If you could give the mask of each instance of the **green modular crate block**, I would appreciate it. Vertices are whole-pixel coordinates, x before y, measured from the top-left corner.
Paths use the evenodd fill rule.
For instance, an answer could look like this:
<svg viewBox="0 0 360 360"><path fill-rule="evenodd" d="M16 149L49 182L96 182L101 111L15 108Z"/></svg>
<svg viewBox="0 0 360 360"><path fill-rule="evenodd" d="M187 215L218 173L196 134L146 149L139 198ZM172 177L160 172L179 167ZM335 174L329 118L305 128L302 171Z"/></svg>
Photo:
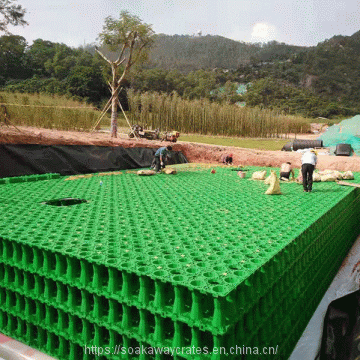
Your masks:
<svg viewBox="0 0 360 360"><path fill-rule="evenodd" d="M3 184L13 183L32 182L42 180L58 179L61 177L60 174L56 173L49 173L47 174L43 174L27 175L15 177L1 178L0 179L0 185Z"/></svg>
<svg viewBox="0 0 360 360"><path fill-rule="evenodd" d="M341 187L334 183L316 183L312 194L303 194L301 186L293 183L281 184L283 196L265 196L267 186L261 182L250 180L250 173L260 168L249 168L248 178L242 180L230 169L218 168L215 175L209 169L196 171L181 171L175 176L138 177L135 173L68 180L56 174L40 175L35 182L26 176L0 186L0 290L3 318L14 320L0 322L0 330L23 340L31 327L39 328L39 340L50 332L50 343L45 345L40 341L36 346L54 354L52 342L66 344L67 349L76 344L81 348L90 337L97 342L118 338L127 344L143 342L153 346L200 345L229 347L269 339L278 330L292 326L299 310L309 303L309 298L299 296L302 290L312 286L320 288L306 315L309 319L337 266L328 275L327 264L335 264L339 254L344 255L359 231L357 217L360 211L358 188ZM305 321L297 324L282 351L285 359L303 328ZM210 360L232 358L213 354L202 357ZM14 325L16 313L23 313L20 325ZM61 349L62 358L74 359L74 349L67 358ZM189 354L178 359L192 359ZM310 282L316 277L317 283ZM322 278L326 279L319 287Z"/></svg>

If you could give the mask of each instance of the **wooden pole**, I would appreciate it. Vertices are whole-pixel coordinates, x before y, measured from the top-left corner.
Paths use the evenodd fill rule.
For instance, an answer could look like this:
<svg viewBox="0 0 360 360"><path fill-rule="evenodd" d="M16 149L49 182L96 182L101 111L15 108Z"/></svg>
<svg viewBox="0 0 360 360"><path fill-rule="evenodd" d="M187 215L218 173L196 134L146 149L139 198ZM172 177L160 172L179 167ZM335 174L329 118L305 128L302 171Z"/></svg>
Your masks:
<svg viewBox="0 0 360 360"><path fill-rule="evenodd" d="M107 104L106 104L99 117L99 118L96 123L91 130L91 133L93 133L98 125L99 125L102 119L103 118L110 107L111 105L111 97L110 99Z"/></svg>
<svg viewBox="0 0 360 360"><path fill-rule="evenodd" d="M131 131L132 131L132 127L126 115L125 111L124 111L122 106L118 98L118 103L120 107L120 108L122 111L127 122L129 126ZM137 139L138 138L135 132L134 131L134 135Z"/></svg>
<svg viewBox="0 0 360 360"><path fill-rule="evenodd" d="M4 112L4 122L9 128L9 125L13 126L17 131L22 132L22 131L13 124L12 123L10 120L10 116L8 115L7 110L5 106L5 105L2 104L0 107L3 108Z"/></svg>

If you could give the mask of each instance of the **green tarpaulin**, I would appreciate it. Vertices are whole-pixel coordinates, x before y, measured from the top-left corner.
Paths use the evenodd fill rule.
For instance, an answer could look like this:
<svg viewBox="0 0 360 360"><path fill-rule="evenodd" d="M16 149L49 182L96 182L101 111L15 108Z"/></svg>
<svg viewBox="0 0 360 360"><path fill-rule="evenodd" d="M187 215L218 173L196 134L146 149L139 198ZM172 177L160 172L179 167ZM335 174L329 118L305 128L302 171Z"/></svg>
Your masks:
<svg viewBox="0 0 360 360"><path fill-rule="evenodd" d="M356 155L360 155L360 115L357 115L352 118L344 120L337 125L330 126L327 131L316 139L323 140L324 147L329 147L331 153L335 153L336 145L343 143L350 144L356 154Z"/></svg>

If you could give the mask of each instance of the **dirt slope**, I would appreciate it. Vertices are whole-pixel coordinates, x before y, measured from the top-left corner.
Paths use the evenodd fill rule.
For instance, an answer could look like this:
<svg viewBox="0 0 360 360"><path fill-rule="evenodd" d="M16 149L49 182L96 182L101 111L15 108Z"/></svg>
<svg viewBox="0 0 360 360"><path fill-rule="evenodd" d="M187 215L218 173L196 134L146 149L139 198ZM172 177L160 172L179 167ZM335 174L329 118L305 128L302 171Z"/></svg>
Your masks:
<svg viewBox="0 0 360 360"><path fill-rule="evenodd" d="M109 133L99 132L92 133L71 131L63 131L25 127L15 127L0 126L0 143L19 144L77 145L117 146L126 147L142 147L157 148L161 146L168 145L169 143L157 141L151 141L143 139L129 139L125 134L121 134L115 139L111 139ZM301 154L295 152L267 151L247 149L204 144L183 142L180 141L173 145L174 150L183 152L190 162L218 163L224 152L232 152L234 156L234 164L239 165L246 165L279 167L282 162L289 161L296 167L301 167ZM322 155L318 155L318 169L335 169L341 171L351 170L354 171L360 171L360 157L341 157Z"/></svg>

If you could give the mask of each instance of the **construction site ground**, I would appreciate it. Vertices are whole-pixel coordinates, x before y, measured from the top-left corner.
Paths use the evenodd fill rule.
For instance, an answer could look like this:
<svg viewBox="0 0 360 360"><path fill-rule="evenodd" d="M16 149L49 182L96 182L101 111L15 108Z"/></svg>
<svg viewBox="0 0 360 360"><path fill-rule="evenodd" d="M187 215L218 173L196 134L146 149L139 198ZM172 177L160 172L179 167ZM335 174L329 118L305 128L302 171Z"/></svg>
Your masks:
<svg viewBox="0 0 360 360"><path fill-rule="evenodd" d="M73 131L63 131L51 129L44 129L22 126L6 126L4 125L0 127L0 143L13 144L35 144L58 145L86 145L109 146L120 146L125 148L134 147L143 147L156 148L169 144L173 145L173 150L178 151L182 151L187 158L189 162L206 163L219 163L222 155L229 152L233 153L234 165L246 165L274 167L279 167L283 162L290 161L296 169L301 167L301 153L296 152L274 151L270 151L212 145L197 143L183 142L180 135L179 142L173 143L142 139L131 139L127 137L126 129L119 129L118 138L111 138L108 131L85 132ZM321 170L330 169L342 171L352 170L353 171L360 171L360 160L358 156L344 157L331 156L320 150L319 152L317 168ZM313 140L317 138L320 134L306 134L296 137L299 138ZM294 135L289 137L289 141L296 136Z"/></svg>
<svg viewBox="0 0 360 360"><path fill-rule="evenodd" d="M97 131L93 133L88 132L64 131L18 126L0 126L0 144L33 144L56 145L90 145L103 146L142 147L156 148L172 143L139 139L129 139L127 135L127 129L119 129L118 138L111 138L109 131ZM279 167L282 162L291 161L294 167L301 168L301 152L268 151L194 143L184 142L180 140L172 146L175 151L182 151L190 162L214 164L219 163L221 156L227 152L233 153L234 165ZM333 300L343 295L341 291L351 284L352 270L358 261L359 238L346 259L332 285L326 294L290 358L290 360L295 360L315 357L319 349L322 331L322 321L328 305ZM323 151L319 150L317 169L335 169L341 171L350 170L360 172L360 160L358 156L344 157L339 157L327 155L322 155ZM301 136L297 135L297 138L315 140L320 134L307 134ZM0 345L0 357L7 355L8 348ZM2 340L0 335L0 344L10 339ZM289 141L296 136L289 136Z"/></svg>

